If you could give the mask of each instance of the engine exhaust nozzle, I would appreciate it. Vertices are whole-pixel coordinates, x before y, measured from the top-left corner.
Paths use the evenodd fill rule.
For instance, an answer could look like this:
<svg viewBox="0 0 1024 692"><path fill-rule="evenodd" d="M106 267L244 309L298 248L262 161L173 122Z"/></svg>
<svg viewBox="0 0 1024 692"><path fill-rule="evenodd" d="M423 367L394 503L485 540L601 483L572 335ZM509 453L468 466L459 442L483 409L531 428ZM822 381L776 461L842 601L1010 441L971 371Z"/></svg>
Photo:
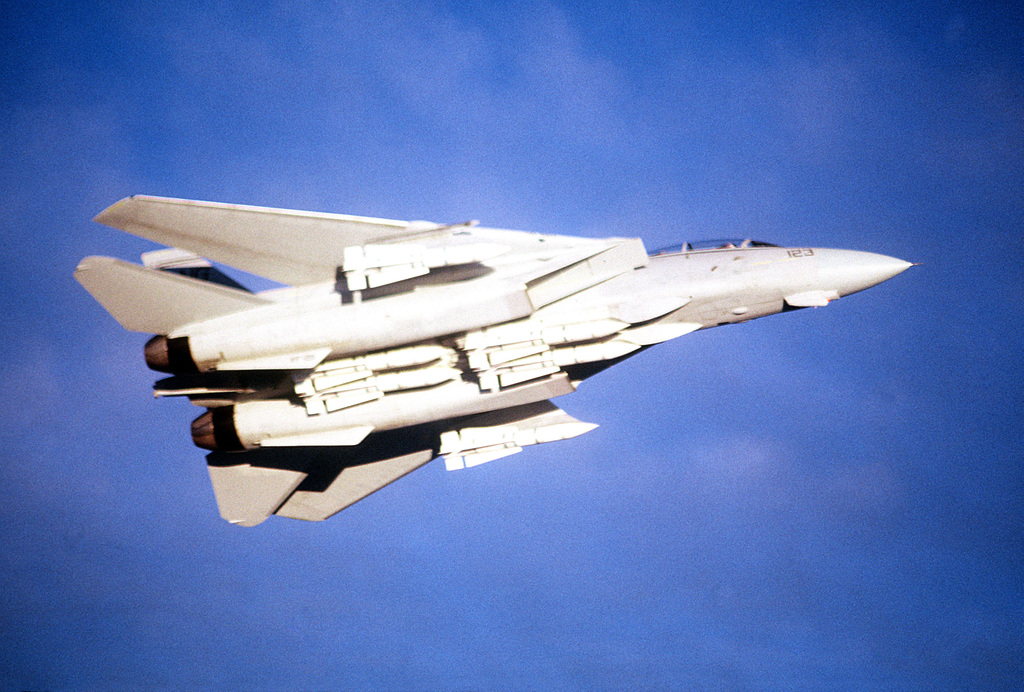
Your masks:
<svg viewBox="0 0 1024 692"><path fill-rule="evenodd" d="M150 369L171 374L193 374L199 372L191 353L188 337L169 338L163 335L153 336L145 345L144 350L145 361Z"/></svg>
<svg viewBox="0 0 1024 692"><path fill-rule="evenodd" d="M196 446L213 451L230 452L244 451L245 448L238 436L234 421L234 406L225 406L211 409L194 420L191 426L191 432L193 441Z"/></svg>

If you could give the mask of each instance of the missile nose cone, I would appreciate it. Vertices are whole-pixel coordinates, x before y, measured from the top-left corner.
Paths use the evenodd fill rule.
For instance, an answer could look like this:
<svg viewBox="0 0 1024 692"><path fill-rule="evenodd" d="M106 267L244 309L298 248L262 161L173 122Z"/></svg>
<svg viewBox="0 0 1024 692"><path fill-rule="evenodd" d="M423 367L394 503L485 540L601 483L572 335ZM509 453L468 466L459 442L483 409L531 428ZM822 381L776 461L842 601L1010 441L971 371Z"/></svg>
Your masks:
<svg viewBox="0 0 1024 692"><path fill-rule="evenodd" d="M825 256L819 266L819 281L838 291L843 296L864 290L892 278L914 264L894 257L872 253L851 251L834 251Z"/></svg>

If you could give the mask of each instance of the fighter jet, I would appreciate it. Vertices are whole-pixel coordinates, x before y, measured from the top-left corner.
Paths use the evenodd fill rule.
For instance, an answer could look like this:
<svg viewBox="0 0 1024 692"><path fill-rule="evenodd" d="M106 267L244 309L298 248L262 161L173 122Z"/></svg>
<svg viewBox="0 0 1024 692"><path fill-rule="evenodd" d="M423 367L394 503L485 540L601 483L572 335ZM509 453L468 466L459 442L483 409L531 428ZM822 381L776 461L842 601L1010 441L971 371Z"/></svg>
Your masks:
<svg viewBox="0 0 1024 692"><path fill-rule="evenodd" d="M191 425L193 443L206 450L209 472L221 516L231 523L252 527L272 515L321 521L436 458L443 457L447 470L462 470L521 451L523 447L576 437L597 427L573 418L549 401L572 392L587 378L653 345L696 331L802 308L817 307L885 281L912 266L909 262L873 253L809 247L782 247L750 239L684 243L648 253L640 239L569 237L481 227L475 221L447 225L133 195L95 216L98 222L169 247L144 254L140 265L98 255L81 260L74 277L125 329L154 335L144 347L148 367L169 375L153 385L157 397L181 396L206 409ZM211 261L268 279L280 287L253 293L221 272Z"/></svg>

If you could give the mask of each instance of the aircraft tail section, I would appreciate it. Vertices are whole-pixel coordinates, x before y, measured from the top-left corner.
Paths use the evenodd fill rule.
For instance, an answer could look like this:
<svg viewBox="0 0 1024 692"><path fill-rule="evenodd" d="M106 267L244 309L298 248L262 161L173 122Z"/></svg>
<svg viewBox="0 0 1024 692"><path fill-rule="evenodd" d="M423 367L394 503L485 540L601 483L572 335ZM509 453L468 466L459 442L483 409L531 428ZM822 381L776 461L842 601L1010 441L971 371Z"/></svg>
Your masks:
<svg viewBox="0 0 1024 692"><path fill-rule="evenodd" d="M265 300L246 291L159 269L144 267L109 257L92 256L81 260L74 274L75 278L126 330L147 333L165 335L182 326L267 304Z"/></svg>
<svg viewBox="0 0 1024 692"><path fill-rule="evenodd" d="M158 269L249 292L246 288L223 273L208 261L193 253L176 248L168 248L142 253L143 265L148 268Z"/></svg>
<svg viewBox="0 0 1024 692"><path fill-rule="evenodd" d="M449 470L467 468L521 451L522 447L575 437L593 429L596 425L580 422L547 400L458 419L372 433L358 446L266 446L241 453L214 451L206 457L221 517L234 524L249 527L257 525L272 515L309 521L322 521L442 455Z"/></svg>
<svg viewBox="0 0 1024 692"><path fill-rule="evenodd" d="M429 462L435 457L433 427L429 426L371 434L364 443L356 447L265 447L243 453L212 452L207 458L212 484L221 516L232 524L249 527L257 525L273 514L289 518L310 521L322 521Z"/></svg>

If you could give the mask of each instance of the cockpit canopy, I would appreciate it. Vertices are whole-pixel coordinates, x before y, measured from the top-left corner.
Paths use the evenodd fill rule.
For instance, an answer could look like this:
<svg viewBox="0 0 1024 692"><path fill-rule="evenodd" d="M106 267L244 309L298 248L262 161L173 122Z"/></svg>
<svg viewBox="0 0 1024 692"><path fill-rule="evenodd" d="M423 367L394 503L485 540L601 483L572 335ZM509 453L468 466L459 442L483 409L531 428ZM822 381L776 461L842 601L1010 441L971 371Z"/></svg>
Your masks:
<svg viewBox="0 0 1024 692"><path fill-rule="evenodd" d="M776 245L761 241L749 239L719 239L680 243L657 249L650 253L651 256L691 252L758 247L779 247Z"/></svg>

